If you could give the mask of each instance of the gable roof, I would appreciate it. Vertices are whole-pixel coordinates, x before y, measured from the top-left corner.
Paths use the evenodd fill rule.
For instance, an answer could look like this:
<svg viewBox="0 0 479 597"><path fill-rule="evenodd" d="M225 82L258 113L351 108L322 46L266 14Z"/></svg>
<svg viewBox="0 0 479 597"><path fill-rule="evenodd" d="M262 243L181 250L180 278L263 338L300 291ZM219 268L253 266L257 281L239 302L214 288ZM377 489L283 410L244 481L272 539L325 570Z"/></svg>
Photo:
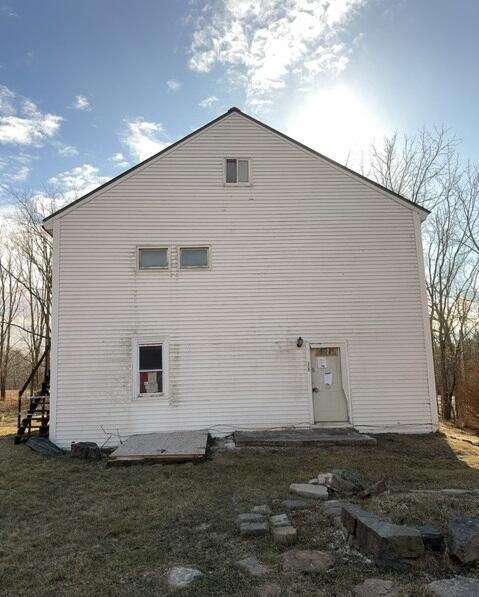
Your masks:
<svg viewBox="0 0 479 597"><path fill-rule="evenodd" d="M266 124L243 112L238 107L232 107L228 111L168 146L162 150L125 171L77 199L61 208L50 215L43 220L43 224L49 222L64 212L69 209L120 180L151 161L170 151L180 144L197 135L233 113L239 114L244 118L258 125L314 155L328 162L334 166L363 181L378 188L382 191L403 202L408 206L416 209L423 213L423 217L430 213L429 210L357 172L324 155L296 140Z"/></svg>

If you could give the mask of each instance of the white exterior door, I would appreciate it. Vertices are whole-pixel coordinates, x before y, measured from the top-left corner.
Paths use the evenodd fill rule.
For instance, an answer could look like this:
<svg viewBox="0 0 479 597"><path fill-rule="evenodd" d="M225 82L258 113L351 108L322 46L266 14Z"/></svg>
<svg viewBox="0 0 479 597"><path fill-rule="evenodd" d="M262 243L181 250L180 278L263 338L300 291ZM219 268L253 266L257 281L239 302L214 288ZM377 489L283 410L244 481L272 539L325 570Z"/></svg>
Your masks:
<svg viewBox="0 0 479 597"><path fill-rule="evenodd" d="M343 388L341 368L341 360L340 349L337 347L329 347L327 348L315 348L311 349L311 368L313 400L314 418L315 422L334 422L341 423L348 422L348 409L346 396Z"/></svg>

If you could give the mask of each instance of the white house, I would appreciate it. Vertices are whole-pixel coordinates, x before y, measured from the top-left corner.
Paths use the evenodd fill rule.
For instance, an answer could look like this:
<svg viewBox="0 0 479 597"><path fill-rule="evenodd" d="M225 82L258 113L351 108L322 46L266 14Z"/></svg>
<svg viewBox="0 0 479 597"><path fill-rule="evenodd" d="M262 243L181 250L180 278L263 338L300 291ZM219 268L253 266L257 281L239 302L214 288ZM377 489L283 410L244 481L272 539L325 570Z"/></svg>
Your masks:
<svg viewBox="0 0 479 597"><path fill-rule="evenodd" d="M50 438L62 447L79 440L104 441L107 433L126 435L143 432L211 428L232 429L258 429L306 424L351 425L360 431L420 433L438 429L432 351L427 312L420 226L428 211L233 108L220 117L45 219L44 226L53 235L54 275Z"/></svg>

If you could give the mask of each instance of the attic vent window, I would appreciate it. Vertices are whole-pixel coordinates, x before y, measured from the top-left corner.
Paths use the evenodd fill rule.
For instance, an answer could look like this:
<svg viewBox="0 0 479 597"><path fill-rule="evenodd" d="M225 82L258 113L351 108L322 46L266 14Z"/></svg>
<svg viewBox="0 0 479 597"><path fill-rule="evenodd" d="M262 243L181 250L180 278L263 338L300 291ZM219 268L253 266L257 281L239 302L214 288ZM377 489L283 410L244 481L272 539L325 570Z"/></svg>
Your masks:
<svg viewBox="0 0 479 597"><path fill-rule="evenodd" d="M246 185L250 183L250 160L246 159L227 158L225 164L225 182L229 185Z"/></svg>

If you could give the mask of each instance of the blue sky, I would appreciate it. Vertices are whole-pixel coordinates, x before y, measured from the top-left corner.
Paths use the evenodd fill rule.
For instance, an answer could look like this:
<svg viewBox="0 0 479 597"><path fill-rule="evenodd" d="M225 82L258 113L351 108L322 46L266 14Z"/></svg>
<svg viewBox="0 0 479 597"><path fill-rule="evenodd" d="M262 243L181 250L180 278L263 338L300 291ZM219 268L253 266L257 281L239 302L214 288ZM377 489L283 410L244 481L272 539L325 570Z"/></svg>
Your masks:
<svg viewBox="0 0 479 597"><path fill-rule="evenodd" d="M343 163L351 149L353 158L366 150L370 142L396 130L410 132L423 125L442 124L452 128L463 141L461 148L464 157L479 160L479 75L478 0L214 0L20 0L0 1L0 184L40 191L48 185L72 195L85 192L198 127L234 105ZM9 201L4 193L0 202Z"/></svg>

